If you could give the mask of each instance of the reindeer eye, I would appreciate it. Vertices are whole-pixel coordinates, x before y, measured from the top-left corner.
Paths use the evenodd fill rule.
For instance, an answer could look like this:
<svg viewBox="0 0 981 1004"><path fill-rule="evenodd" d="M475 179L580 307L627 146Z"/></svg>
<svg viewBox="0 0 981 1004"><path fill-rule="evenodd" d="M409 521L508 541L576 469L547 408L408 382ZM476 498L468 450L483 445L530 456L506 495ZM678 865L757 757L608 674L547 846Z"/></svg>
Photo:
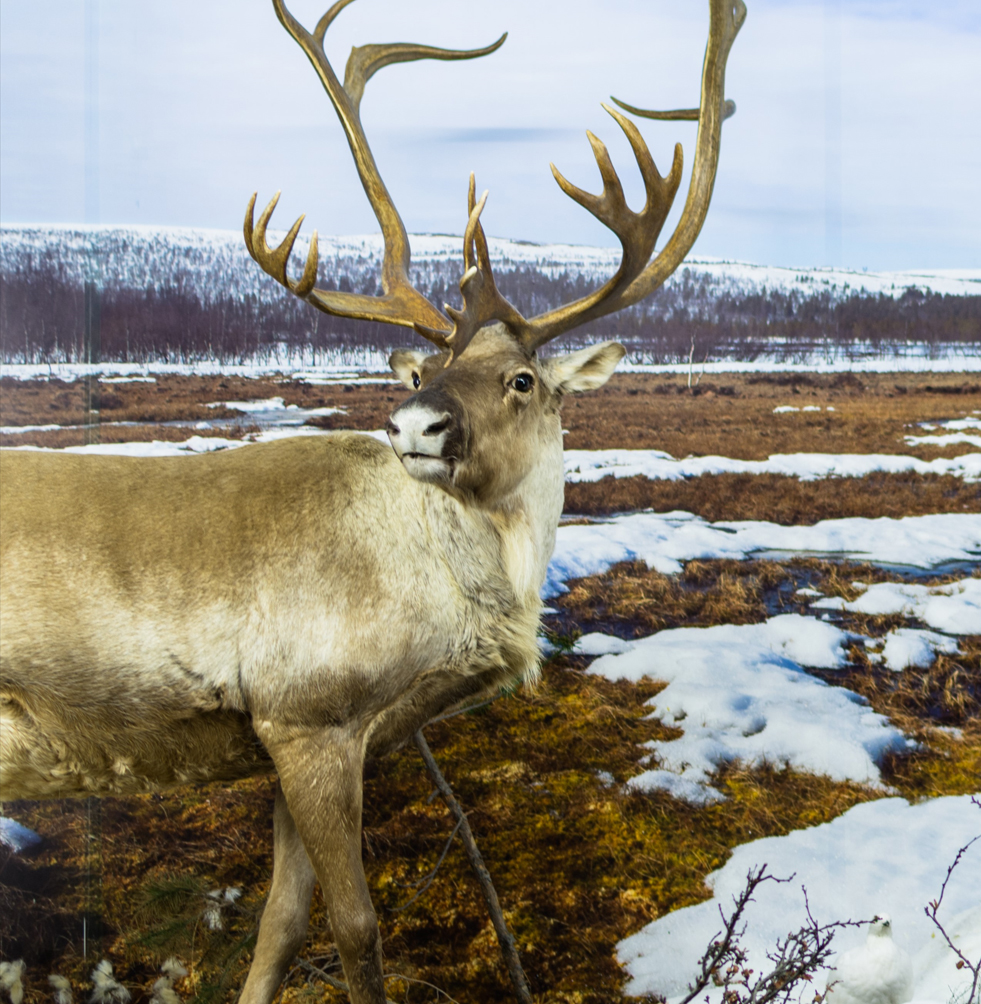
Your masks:
<svg viewBox="0 0 981 1004"><path fill-rule="evenodd" d="M522 373L514 377L511 382L511 386L516 390L522 393L526 393L531 391L534 385L534 379L530 374Z"/></svg>
<svg viewBox="0 0 981 1004"><path fill-rule="evenodd" d="M419 389L421 382L419 375L415 372L413 372L412 377L412 381L414 389Z"/></svg>

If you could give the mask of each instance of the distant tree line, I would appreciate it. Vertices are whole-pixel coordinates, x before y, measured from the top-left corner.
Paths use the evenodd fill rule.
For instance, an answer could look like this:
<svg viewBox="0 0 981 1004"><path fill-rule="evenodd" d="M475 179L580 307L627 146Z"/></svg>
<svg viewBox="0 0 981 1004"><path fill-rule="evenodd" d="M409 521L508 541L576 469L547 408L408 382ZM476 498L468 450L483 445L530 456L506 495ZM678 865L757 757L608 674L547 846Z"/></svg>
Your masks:
<svg viewBox="0 0 981 1004"><path fill-rule="evenodd" d="M910 288L897 297L856 292L843 297L820 289L809 295L796 291L744 293L713 285L704 274L684 269L650 300L587 326L566 340L570 345L597 338L618 338L640 360L657 363L687 361L694 341L694 359L753 359L762 355L791 359L822 351L837 355L902 352L905 347L938 354L981 343L981 296L950 296ZM141 287L117 278L100 286L100 335L102 360L139 363L211 360L229 364L287 354L314 362L342 350L366 350L419 344L411 329L347 320L317 312L259 274L256 285L202 281L201 274L177 265L159 282ZM84 358L84 292L78 272L69 270L53 250L45 249L0 270L0 349L4 362L76 362ZM591 292L600 281L573 272L505 262L497 271L498 286L525 316L532 316ZM380 292L372 259L339 259L321 263L320 286L372 295ZM414 268L413 282L434 304L459 303L459 263L427 260Z"/></svg>

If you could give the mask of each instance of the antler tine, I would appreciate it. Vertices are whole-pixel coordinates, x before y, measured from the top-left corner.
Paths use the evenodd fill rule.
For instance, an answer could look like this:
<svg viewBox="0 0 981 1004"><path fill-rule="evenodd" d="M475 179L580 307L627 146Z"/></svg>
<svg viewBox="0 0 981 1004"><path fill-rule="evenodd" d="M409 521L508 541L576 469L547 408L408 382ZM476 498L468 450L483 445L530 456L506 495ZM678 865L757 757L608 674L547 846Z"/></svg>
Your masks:
<svg viewBox="0 0 981 1004"><path fill-rule="evenodd" d="M459 284L464 303L462 311L445 303L444 309L454 322L453 331L445 338L451 352L446 362L447 366L462 353L479 329L491 321L499 320L505 323L513 335L523 342L526 338L527 322L517 310L497 289L490 261L488 245L480 220L489 192L485 191L478 203L475 196L475 176L471 172L468 195L469 218L464 235L464 274Z"/></svg>
<svg viewBox="0 0 981 1004"><path fill-rule="evenodd" d="M245 224L246 243L252 256L274 278L318 308L332 314L413 327L441 348L447 348L446 338L453 325L409 281L410 248L405 228L378 170L360 120L359 107L366 83L380 68L394 63L429 58L448 60L476 58L494 51L503 44L506 34L490 46L474 50L451 50L412 44L368 45L353 49L347 65L343 87L323 51L326 32L338 14L354 0L338 0L323 14L312 33L306 30L287 9L284 0L272 0L278 19L306 54L326 90L347 137L362 185L380 226L385 244L381 278L383 295L377 297L315 288L317 257L315 237L300 281L291 284L286 272L286 264L300 224L298 220L281 245L273 251L265 242L265 229L275 204L273 200L253 227L254 199L250 205Z"/></svg>
<svg viewBox="0 0 981 1004"><path fill-rule="evenodd" d="M662 121L698 121L700 117L700 109L683 109L667 111L659 111L643 109L629 104L611 95L611 100L624 110L640 117ZM736 104L733 100L725 99L723 107L723 121L729 118L736 113Z"/></svg>
<svg viewBox="0 0 981 1004"><path fill-rule="evenodd" d="M645 142L636 127L620 113L604 104L604 108L620 125L631 145L644 182L647 197L644 208L638 213L632 212L626 202L621 183L610 158L607 148L593 133L586 131L604 183L603 192L597 196L586 192L569 183L554 166L550 164L554 177L564 192L612 230L622 242L624 255L618 274L619 284L628 273L632 280L648 261L658 234L669 211L680 180L682 158L680 145L676 145L672 168L666 179L661 177Z"/></svg>
<svg viewBox="0 0 981 1004"><path fill-rule="evenodd" d="M265 271L297 296L306 297L313 289L316 278L319 257L317 231L313 232L303 273L299 281L294 284L288 277L286 266L301 225L305 216L301 215L294 223L284 239L276 249L271 249L266 240L267 225L282 193L277 192L261 214L257 222L253 225L254 209L257 193L253 193L248 206L244 223L244 235L246 246L250 254Z"/></svg>
<svg viewBox="0 0 981 1004"><path fill-rule="evenodd" d="M747 10L743 0L710 0L710 25L703 66L697 136L689 190L679 223L665 247L634 282L624 298L624 306L638 302L659 287L682 262L697 238L704 223L713 192L719 156L722 123L736 111L735 102L725 99L725 70L730 49L745 20ZM679 115L678 111L660 115Z"/></svg>
<svg viewBox="0 0 981 1004"><path fill-rule="evenodd" d="M527 322L527 340L528 349L534 349L562 333L595 318L620 309L619 299L648 263L656 241L671 207L681 178L682 154L680 145L676 145L671 170L665 178L660 175L645 141L634 124L618 111L604 104L603 108L616 120L630 143L645 186L646 200L641 212L633 212L627 204L623 189L606 147L593 133L586 131L604 184L602 194L593 195L572 184L551 164L552 173L563 192L587 210L617 235L623 250L620 265L612 278L593 294Z"/></svg>
<svg viewBox="0 0 981 1004"><path fill-rule="evenodd" d="M699 123L691 184L680 222L663 250L651 261L651 254L676 192L681 176L681 147L676 145L673 167L666 178L660 179L645 143L634 125L613 109L603 105L622 127L633 149L648 192L648 203L640 213L632 213L623 199L622 189L604 145L588 133L605 186L602 195L593 196L568 183L553 166L552 171L563 191L613 230L621 240L624 254L617 272L600 290L577 301L528 320L528 346L533 349L579 325L630 306L653 292L680 264L698 236L710 202L717 167L722 122L735 111L735 103L724 100L724 74L729 51L747 11L743 0L710 0L710 25L702 76L700 109L649 113L614 99L619 106L647 117L672 120L697 118Z"/></svg>

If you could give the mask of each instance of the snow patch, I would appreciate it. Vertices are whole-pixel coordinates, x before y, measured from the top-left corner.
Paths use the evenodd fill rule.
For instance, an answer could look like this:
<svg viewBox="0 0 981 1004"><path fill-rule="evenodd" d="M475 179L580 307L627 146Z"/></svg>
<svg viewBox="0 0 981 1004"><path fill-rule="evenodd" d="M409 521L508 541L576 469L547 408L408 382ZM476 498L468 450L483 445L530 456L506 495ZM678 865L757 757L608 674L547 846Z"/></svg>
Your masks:
<svg viewBox="0 0 981 1004"><path fill-rule="evenodd" d="M630 974L626 994L664 993L672 1001L683 996L703 950L720 927L718 908L731 912L732 897L743 887L748 869L767 863L771 873L783 878L795 873L794 883L761 885L746 912L747 930L744 942L750 953L749 965L760 973L768 949L805 921L801 883L807 888L812 911L820 921L870 919L876 913L889 912L897 944L913 957L915 999L946 1002L969 984L969 976L955 968L956 959L940 940L922 909L938 895L947 867L958 850L981 830L981 814L967 796L936 799L912 805L896 797L858 805L830 823L738 846L725 866L705 879L714 898L661 917L618 945L618 956ZM977 845L964 857L947 890L941 914L962 949L976 957L981 951L981 909L977 904L977 891L981 886L981 846ZM839 955L865 941L864 929L840 931L834 942ZM721 1001L719 990L707 991L711 1004ZM824 987L823 974L814 983Z"/></svg>
<svg viewBox="0 0 981 1004"><path fill-rule="evenodd" d="M574 643L573 650L576 654L588 656L599 656L609 654L619 654L629 651L634 647L633 643L611 635L597 632L583 635Z"/></svg>
<svg viewBox="0 0 981 1004"><path fill-rule="evenodd" d="M868 586L856 600L850 602L840 597L827 597L811 603L812 608L853 612L871 615L885 615L898 614L919 620L931 627L949 634L967 635L981 633L981 578L967 578L940 586L928 586L911 583L879 583Z"/></svg>
<svg viewBox="0 0 981 1004"><path fill-rule="evenodd" d="M619 561L643 560L648 566L668 575L681 571L681 561L717 558L742 559L751 554L823 554L928 568L947 561L969 561L981 558L981 514L939 514L915 517L866 519L857 517L822 521L812 526L784 526L762 521L710 523L685 511L663 514L642 512L593 523L560 526L543 591L544 599L564 592L567 580L602 573ZM939 623L927 622L941 630L948 630Z"/></svg>
<svg viewBox="0 0 981 1004"><path fill-rule="evenodd" d="M604 450L566 450L564 457L566 480L573 482L594 482L611 475L618 478L642 476L652 479L676 480L721 473L776 474L796 477L803 481L834 477L862 477L874 472L933 474L950 474L972 481L981 480L981 452L955 458L926 461L907 455L802 453L772 455L765 461L749 461L717 456L692 457L677 459L666 452L655 450L608 449Z"/></svg>
<svg viewBox="0 0 981 1004"><path fill-rule="evenodd" d="M956 640L945 635L926 630L914 628L897 628L887 634L879 657L888 669L899 672L912 667L927 668L932 665L938 653L956 654L959 650Z"/></svg>
<svg viewBox="0 0 981 1004"><path fill-rule="evenodd" d="M974 446L981 447L981 436L958 432L941 435L929 435L923 436L905 435L904 439L907 445L914 446L930 445L940 447L962 444L968 444Z"/></svg>
<svg viewBox="0 0 981 1004"><path fill-rule="evenodd" d="M42 842L41 836L11 818L0 816L0 843L8 847L16 853L22 852Z"/></svg>
<svg viewBox="0 0 981 1004"><path fill-rule="evenodd" d="M729 625L665 630L633 642L625 653L600 656L587 671L610 679L636 681L645 677L669 682L667 687L646 703L653 708L652 716L667 726L684 730L679 739L652 741L644 745L657 755L659 770L645 772L627 783L635 789L665 788L678 797L715 798L708 791L712 773L723 764L737 759L749 765L785 764L840 781L880 784L877 764L886 751L907 749L909 741L853 692L829 685L802 670L802 666L835 669L844 666L849 635L832 625L799 614L787 614L753 625ZM686 784L669 779L668 772Z"/></svg>

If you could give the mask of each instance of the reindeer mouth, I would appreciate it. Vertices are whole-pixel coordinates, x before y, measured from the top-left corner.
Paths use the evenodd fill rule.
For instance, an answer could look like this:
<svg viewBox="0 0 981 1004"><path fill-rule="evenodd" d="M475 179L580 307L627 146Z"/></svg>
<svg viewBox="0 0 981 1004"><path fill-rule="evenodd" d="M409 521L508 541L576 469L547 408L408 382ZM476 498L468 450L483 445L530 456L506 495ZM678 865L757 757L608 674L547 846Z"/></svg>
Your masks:
<svg viewBox="0 0 981 1004"><path fill-rule="evenodd" d="M417 480L430 483L444 483L452 480L455 468L456 458L445 458L441 456L426 453L412 452L406 452L399 457L408 474Z"/></svg>

